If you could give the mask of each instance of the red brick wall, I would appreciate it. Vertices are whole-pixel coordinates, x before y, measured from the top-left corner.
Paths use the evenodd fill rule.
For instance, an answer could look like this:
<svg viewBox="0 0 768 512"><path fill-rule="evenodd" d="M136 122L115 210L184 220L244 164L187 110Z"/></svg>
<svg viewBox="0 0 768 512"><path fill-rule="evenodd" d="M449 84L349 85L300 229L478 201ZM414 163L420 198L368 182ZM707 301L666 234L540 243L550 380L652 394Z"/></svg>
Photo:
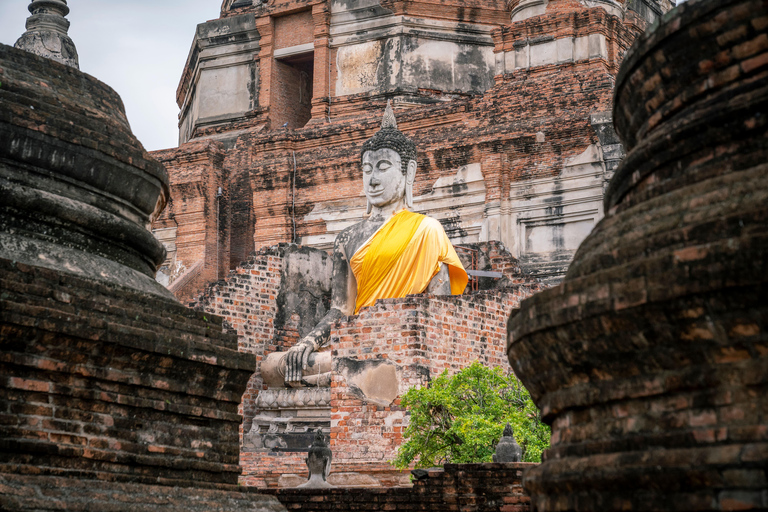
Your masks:
<svg viewBox="0 0 768 512"><path fill-rule="evenodd" d="M62 476L185 486L210 486L238 482L238 427L242 420L236 410L255 358L237 352L235 336L223 332L221 319L185 308L171 300L48 270L0 260L0 287L4 291L0 308L0 412L0 473Z"/></svg>
<svg viewBox="0 0 768 512"><path fill-rule="evenodd" d="M274 49L280 49L303 44L314 42L314 24L311 9L300 12L274 18L274 28L275 32L274 41Z"/></svg>
<svg viewBox="0 0 768 512"><path fill-rule="evenodd" d="M560 0L549 4L546 15L534 17L500 27L492 32L495 45L495 52L512 51L516 43L526 43L530 40L545 35L555 39L583 37L592 34L601 34L605 36L610 55L606 63L611 72L615 74L624 54L634 40L644 29L644 25L633 18L625 22L609 14L602 8L585 9L579 4L573 5Z"/></svg>
<svg viewBox="0 0 768 512"><path fill-rule="evenodd" d="M487 365L508 368L505 352L506 320L510 308L518 307L520 299L538 290L541 286L522 275L515 259L498 242L477 245L480 268L503 272L512 288L451 297L422 295L384 300L337 325L330 334L334 358L388 359L401 367L401 393L413 385L421 385L444 369L457 371L477 359ZM259 363L269 353L286 350L298 340L294 329L275 330L276 300L279 292L285 245L261 249L223 280L211 285L204 294L191 304L195 308L223 317L226 325L238 333L238 350L254 354ZM407 483L407 474L396 470L388 463L402 439L402 430L407 420L398 398L390 408L363 402L351 394L343 377L335 374L332 386L331 434L335 460L334 472L355 475L381 485L392 486ZM305 473L304 454L261 451L241 451L242 484L263 487L295 485L297 476ZM249 432L256 410L254 404L263 383L256 367L242 399L243 432Z"/></svg>
<svg viewBox="0 0 768 512"><path fill-rule="evenodd" d="M224 319L225 325L238 334L238 351L255 354L257 363L255 370L242 397L240 413L244 416L244 430L250 429L250 424L255 413L254 402L263 383L257 368L264 356L278 349L274 344L276 339L274 325L276 310L276 300L280 285L280 278L283 262L279 249L273 248L263 250L255 254L233 271L223 280L209 286L203 295L190 303L190 307L220 316Z"/></svg>
<svg viewBox="0 0 768 512"><path fill-rule="evenodd" d="M153 156L169 169L170 190L171 196L167 206L158 219L152 225L153 229L177 228L176 241L176 261L182 264L184 268L190 269L203 259L203 267L197 277L175 292L180 301L185 301L208 283L216 280L229 269L229 239L230 231L228 175L222 166L225 151L220 143L207 140L189 143L175 149L154 152ZM218 191L220 186L222 191L220 197Z"/></svg>
<svg viewBox="0 0 768 512"><path fill-rule="evenodd" d="M517 70L496 76L496 85L483 96L458 98L446 103L397 110L399 128L417 143L420 155L414 194L427 193L437 179L451 174L462 165L481 162L489 202L508 197L511 183L552 176L561 171L564 160L579 154L598 140L589 121L590 113L610 111L617 65L644 23L630 16L625 22L599 8L579 9L562 2L551 2L548 14L513 23L496 18L504 10L503 1L466 6L464 2L390 2L390 8L414 15L499 24L493 32L496 53L511 50L516 43L543 36L570 37L604 34L610 56ZM223 168L232 169L232 224L229 259L232 268L255 249L300 237L326 233L325 222L302 220L318 202L362 198L358 160L360 145L378 129L385 100L364 95L332 98L329 107L326 96L329 85L335 83L334 52L327 49L329 15L325 3L286 1L260 7L257 22L261 36L260 69L260 106L273 130L249 130L237 136L233 148L226 152ZM301 130L278 130L286 121L289 128L300 127L310 112L297 109L296 71L273 59L273 49L315 39L312 112L315 118ZM294 152L296 160L295 197L293 192ZM536 132L543 132L546 141L536 142Z"/></svg>
<svg viewBox="0 0 768 512"><path fill-rule="evenodd" d="M423 511L444 512L451 511L474 512L528 512L530 508L530 499L522 487L523 471L537 464L529 463L493 464L446 464L444 469L430 469L423 478L416 480L412 488L378 488L352 489L348 488L326 489L285 489L261 491L274 495L291 511L310 512L331 511L335 512L356 511Z"/></svg>
<svg viewBox="0 0 768 512"><path fill-rule="evenodd" d="M589 122L589 113L607 110L611 100L613 78L602 60L547 66L535 71L521 70L502 76L496 87L484 96L432 107L397 111L400 129L415 141L420 151L414 194L427 193L437 179L453 174L459 166L481 162L487 192L486 201L493 201L509 195L509 184L514 181L547 177L560 172L563 161L582 152L598 140ZM323 221L308 222L303 219L319 201L362 198L358 153L363 142L378 130L384 103L379 103L376 112L347 121L337 120L332 112L332 124L312 124L297 132L248 133L240 136L236 150L227 152L225 167L238 170L248 183L243 193L249 194L252 210L242 222L233 213L233 224L252 222L253 230L233 234L232 246L257 248L293 239L292 200L293 151L296 159L295 217L297 237L326 233ZM546 142L536 142L535 135L540 130L546 135ZM247 200L237 192L233 191L232 203Z"/></svg>
<svg viewBox="0 0 768 512"><path fill-rule="evenodd" d="M506 321L511 309L519 307L520 300L531 295L537 286L522 285L514 289L479 292L470 295L450 296L416 295L405 298L380 300L373 306L337 324L331 334L334 360L342 358L361 360L386 360L397 364L401 393L413 386L422 386L445 369L455 373L477 360L488 366L509 369L506 353ZM360 461L386 461L394 458L407 422L407 415L397 399L389 406L380 406L364 401L350 390L350 385L342 374L334 372L332 384L331 446L335 460L342 464Z"/></svg>
<svg viewBox="0 0 768 512"><path fill-rule="evenodd" d="M285 128L292 129L302 128L311 118L312 69L312 62L293 63L279 60L275 60L273 66L274 79L273 90L274 95L271 108L273 127L282 128L287 123ZM301 72L305 73L304 86L301 77Z"/></svg>
<svg viewBox="0 0 768 512"><path fill-rule="evenodd" d="M393 10L395 15L402 15L472 23L504 23L509 21L509 15L505 0L381 0L381 6Z"/></svg>

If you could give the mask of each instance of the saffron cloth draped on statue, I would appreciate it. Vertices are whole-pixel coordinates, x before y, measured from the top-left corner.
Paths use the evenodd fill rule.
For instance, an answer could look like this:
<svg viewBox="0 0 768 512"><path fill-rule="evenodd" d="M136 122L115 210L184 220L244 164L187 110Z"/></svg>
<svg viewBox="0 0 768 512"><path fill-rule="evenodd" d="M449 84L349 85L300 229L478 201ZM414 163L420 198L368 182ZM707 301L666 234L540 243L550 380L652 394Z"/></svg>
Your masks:
<svg viewBox="0 0 768 512"><path fill-rule="evenodd" d="M447 264L452 294L461 294L468 283L468 277L453 247L439 222L435 219L422 215L402 210L386 222L358 249L350 260L350 266L357 280L357 297L355 313L382 298L397 298L424 292L432 279L439 271L441 264Z"/></svg>

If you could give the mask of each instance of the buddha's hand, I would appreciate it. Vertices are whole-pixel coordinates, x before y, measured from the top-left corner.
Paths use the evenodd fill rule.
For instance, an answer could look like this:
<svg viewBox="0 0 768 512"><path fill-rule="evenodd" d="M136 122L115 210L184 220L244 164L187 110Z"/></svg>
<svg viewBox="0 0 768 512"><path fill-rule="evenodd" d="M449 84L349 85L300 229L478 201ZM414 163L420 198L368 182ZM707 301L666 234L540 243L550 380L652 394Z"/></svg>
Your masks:
<svg viewBox="0 0 768 512"><path fill-rule="evenodd" d="M294 346L288 350L286 358L285 379L286 385L293 387L301 386L303 372L307 367L310 354L316 350L314 342L307 337L302 339Z"/></svg>

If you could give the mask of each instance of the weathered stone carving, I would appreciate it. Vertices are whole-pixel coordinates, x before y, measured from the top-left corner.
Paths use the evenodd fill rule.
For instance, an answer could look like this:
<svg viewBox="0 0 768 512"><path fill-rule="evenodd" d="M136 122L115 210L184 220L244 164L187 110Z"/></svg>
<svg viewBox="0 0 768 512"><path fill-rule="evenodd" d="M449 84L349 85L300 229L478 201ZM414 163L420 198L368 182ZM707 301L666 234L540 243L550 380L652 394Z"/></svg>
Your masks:
<svg viewBox="0 0 768 512"><path fill-rule="evenodd" d="M117 284L176 301L170 292L154 280L156 268L165 258L165 247L145 228L166 205L169 192L167 175L163 166L148 155L132 134L119 96L103 83L70 67L4 46L0 56L9 63L3 67L3 87L0 93L0 110L9 114L0 120L0 209L0 258ZM67 117L83 110L99 114L77 122L69 122ZM44 85L36 88L27 87L31 76ZM14 102L25 106L14 111ZM10 88L16 83L25 85L16 89Z"/></svg>
<svg viewBox="0 0 768 512"><path fill-rule="evenodd" d="M493 462L499 463L516 462L522 462L522 449L516 441L514 437L514 432L510 424L508 422L503 432L502 436L497 445L493 458Z"/></svg>
<svg viewBox="0 0 768 512"><path fill-rule="evenodd" d="M330 387L307 387L294 389L288 388L267 389L260 392L255 405L260 413L254 417L251 429L244 437L244 447L251 449L267 449L274 451L300 452L305 451L312 440L312 432L322 432L327 435L330 430L330 410L331 392Z"/></svg>
<svg viewBox="0 0 768 512"><path fill-rule="evenodd" d="M266 410L293 407L310 407L314 406L323 407L330 405L330 390L326 387L317 387L313 388L300 388L295 390L289 389L272 389L264 390L260 392L255 405L261 410Z"/></svg>
<svg viewBox="0 0 768 512"><path fill-rule="evenodd" d="M309 476L308 481L297 487L301 488L330 488L335 487L328 483L327 479L330 469L332 458L332 453L325 440L322 432L318 430L315 434L314 441L309 449L308 455L306 461L309 472Z"/></svg>
<svg viewBox="0 0 768 512"><path fill-rule="evenodd" d="M66 0L32 0L28 8L32 15L27 19L26 26L27 30L15 43L15 47L37 55L55 60L69 66L79 69L78 55L73 40L67 35L70 23L65 17L69 12Z"/></svg>

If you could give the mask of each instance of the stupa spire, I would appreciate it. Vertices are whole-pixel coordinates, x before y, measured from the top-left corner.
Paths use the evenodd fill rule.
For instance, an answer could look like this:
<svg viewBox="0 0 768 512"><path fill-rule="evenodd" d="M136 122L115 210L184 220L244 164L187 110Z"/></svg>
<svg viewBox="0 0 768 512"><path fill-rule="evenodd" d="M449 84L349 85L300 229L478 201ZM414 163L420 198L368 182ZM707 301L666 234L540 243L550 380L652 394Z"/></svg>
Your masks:
<svg viewBox="0 0 768 512"><path fill-rule="evenodd" d="M32 0L28 8L31 14L26 23L26 31L15 43L15 47L37 55L55 60L69 66L79 69L79 64L77 51L72 39L67 35L70 23L65 17L69 12L66 0Z"/></svg>

